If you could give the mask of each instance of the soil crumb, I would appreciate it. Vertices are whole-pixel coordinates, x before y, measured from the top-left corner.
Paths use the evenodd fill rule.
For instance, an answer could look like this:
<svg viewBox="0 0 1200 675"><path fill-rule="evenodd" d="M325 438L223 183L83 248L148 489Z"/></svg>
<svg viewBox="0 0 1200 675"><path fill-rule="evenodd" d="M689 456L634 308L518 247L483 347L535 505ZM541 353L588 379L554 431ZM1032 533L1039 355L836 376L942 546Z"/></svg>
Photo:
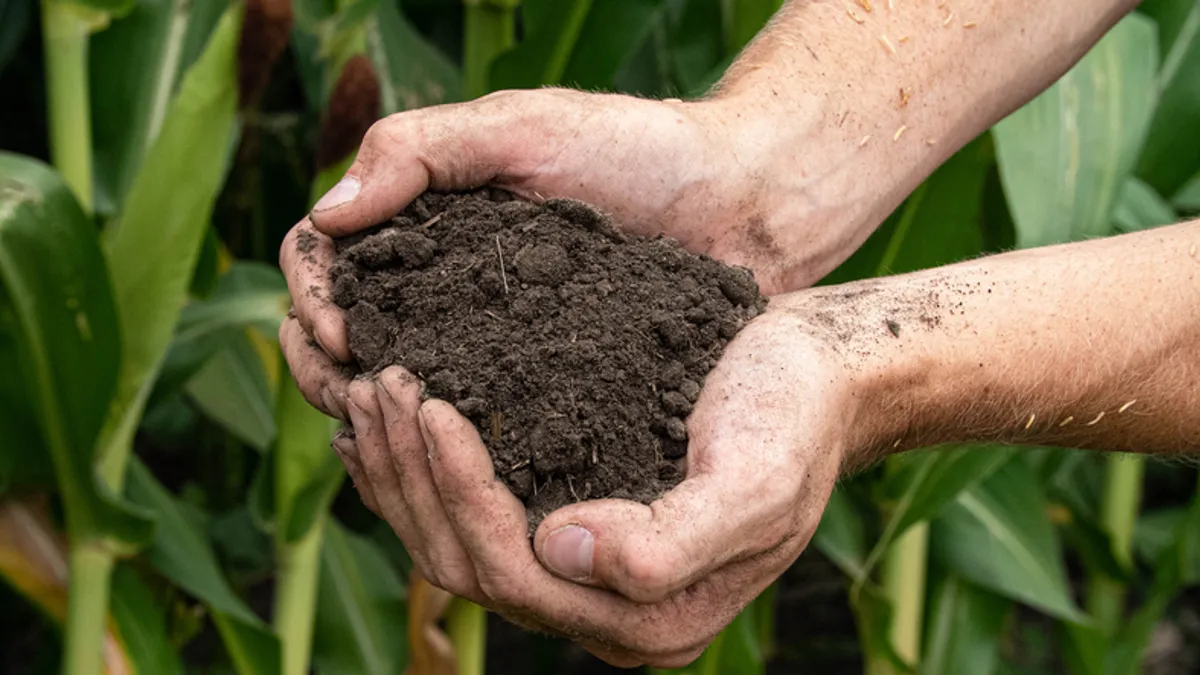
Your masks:
<svg viewBox="0 0 1200 675"><path fill-rule="evenodd" d="M387 223L339 241L332 273L333 300L345 311L351 350L362 372L369 374L398 363L423 379L426 396L447 400L476 425L492 457L499 478L527 505L531 530L551 511L575 501L615 497L649 503L682 480L679 460L687 453L686 421L708 373L738 330L767 306L751 273L684 250L669 238L639 238L619 233L608 219L583 203L561 199L533 205L495 189L465 194L425 194Z"/></svg>

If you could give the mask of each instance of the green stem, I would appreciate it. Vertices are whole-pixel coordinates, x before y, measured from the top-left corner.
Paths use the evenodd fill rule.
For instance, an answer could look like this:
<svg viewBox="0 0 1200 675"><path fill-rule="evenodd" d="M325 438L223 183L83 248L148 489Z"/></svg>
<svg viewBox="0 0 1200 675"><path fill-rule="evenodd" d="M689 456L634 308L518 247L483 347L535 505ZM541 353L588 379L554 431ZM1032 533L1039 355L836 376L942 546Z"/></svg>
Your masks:
<svg viewBox="0 0 1200 675"><path fill-rule="evenodd" d="M1145 461L1142 456L1127 456L1113 454L1106 459L1106 477L1100 516L1101 525L1110 536L1113 554L1119 564L1126 567L1131 565L1133 531L1140 508ZM1120 626L1124 615L1126 589L1123 583L1099 571L1093 571L1089 580L1088 597L1088 609L1100 627L1110 634Z"/></svg>
<svg viewBox="0 0 1200 675"><path fill-rule="evenodd" d="M486 643L486 610L482 607L461 598L455 598L448 612L446 620L448 634L454 647L458 668L458 675L484 675Z"/></svg>
<svg viewBox="0 0 1200 675"><path fill-rule="evenodd" d="M70 591L66 624L63 669L64 675L97 675L104 672L103 647L108 609L110 575L114 565L114 556L100 546L80 542L72 546L69 556L69 587Z"/></svg>
<svg viewBox="0 0 1200 675"><path fill-rule="evenodd" d="M515 40L515 19L516 3L484 0L465 0L464 57L464 89L467 99L474 99L489 92L488 77L491 64L495 58L512 47Z"/></svg>
<svg viewBox="0 0 1200 675"><path fill-rule="evenodd" d="M274 628L282 643L283 657L283 675L303 675L308 672L309 668L318 583L319 564L324 531L325 517L313 525L305 536L293 544L282 547L277 554L280 568L276 590L276 601L274 611Z"/></svg>
<svg viewBox="0 0 1200 675"><path fill-rule="evenodd" d="M42 21L45 58L49 137L52 162L78 200L85 213L92 213L92 146L88 73L88 43L92 22L83 12L56 0L42 0Z"/></svg>
<svg viewBox="0 0 1200 675"><path fill-rule="evenodd" d="M924 616L928 550L929 526L926 521L912 526L892 544L882 568L882 582L883 592L893 605L893 619L891 625L891 642L898 656L908 663L914 665L919 664Z"/></svg>

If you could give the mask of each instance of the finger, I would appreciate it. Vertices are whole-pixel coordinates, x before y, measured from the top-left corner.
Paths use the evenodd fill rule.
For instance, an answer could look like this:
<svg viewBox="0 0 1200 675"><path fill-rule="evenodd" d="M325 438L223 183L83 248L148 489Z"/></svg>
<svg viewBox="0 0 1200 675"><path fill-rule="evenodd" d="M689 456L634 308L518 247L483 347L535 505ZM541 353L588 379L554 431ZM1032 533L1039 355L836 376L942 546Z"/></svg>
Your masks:
<svg viewBox="0 0 1200 675"><path fill-rule="evenodd" d="M306 217L289 231L280 247L280 265L285 275L295 314L304 328L331 357L342 362L350 362L351 358L342 310L333 303L330 285L330 268L336 256L334 241L315 229Z"/></svg>
<svg viewBox="0 0 1200 675"><path fill-rule="evenodd" d="M281 324L279 337L280 345L292 376L307 402L325 414L343 421L348 421L346 406L346 393L349 380L325 352L313 344L297 319L289 316Z"/></svg>
<svg viewBox="0 0 1200 675"><path fill-rule="evenodd" d="M534 556L529 541L526 514L521 504L496 477L491 461L474 427L449 404L435 399L422 404L420 414L434 480L451 523L472 560L481 592L492 604L534 617L578 642L627 650L644 660L645 655L672 654L696 647L697 639L710 639L719 629L706 612L697 613L699 628L684 632L663 607L636 604L609 591L583 586L559 578L547 572Z"/></svg>
<svg viewBox="0 0 1200 675"><path fill-rule="evenodd" d="M421 404L421 385L419 380L403 368L391 367L377 375L375 386L389 445L389 455L399 482L411 520L424 544L423 550L428 562L432 581L438 586L462 596L471 597L476 591L476 581L471 562L446 514L434 484L429 467L428 452L421 432L418 414Z"/></svg>
<svg viewBox="0 0 1200 675"><path fill-rule="evenodd" d="M343 236L382 222L398 213L416 197L429 188L443 191L467 189L488 184L515 165L533 162L526 157L540 151L537 134L532 132L530 106L518 105L512 92L500 92L470 103L440 106L396 114L375 123L365 136L355 160L342 180L315 204L311 216L316 228L332 237Z"/></svg>
<svg viewBox="0 0 1200 675"><path fill-rule="evenodd" d="M345 467L365 507L377 516L383 518L370 483L366 478L359 456L355 439L344 430L340 430L334 437L331 446Z"/></svg>
<svg viewBox="0 0 1200 675"><path fill-rule="evenodd" d="M649 506L623 500L599 500L569 505L548 515L535 535L535 548L542 563L553 572L572 581L609 588L639 603L657 603L688 587L732 561L750 557L780 543L787 528L771 525L771 514L757 507L738 485L744 478L732 475L729 482L711 474L690 478Z"/></svg>
<svg viewBox="0 0 1200 675"><path fill-rule="evenodd" d="M349 416L354 429L359 460L365 477L380 512L402 541L409 552L425 571L424 542L418 530L414 527L405 502L405 497L391 462L385 427L373 384L365 380L356 380L349 385L347 399Z"/></svg>

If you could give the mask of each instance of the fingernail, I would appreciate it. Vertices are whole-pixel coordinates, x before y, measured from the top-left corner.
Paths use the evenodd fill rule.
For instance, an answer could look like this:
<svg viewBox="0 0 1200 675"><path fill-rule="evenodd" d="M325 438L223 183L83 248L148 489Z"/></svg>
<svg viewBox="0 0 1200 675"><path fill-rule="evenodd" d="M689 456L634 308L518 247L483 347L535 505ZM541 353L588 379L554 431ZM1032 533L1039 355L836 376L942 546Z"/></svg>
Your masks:
<svg viewBox="0 0 1200 675"><path fill-rule="evenodd" d="M356 404L353 399L347 398L347 407L351 423L356 434L365 434L369 433L371 428L370 419L365 410Z"/></svg>
<svg viewBox="0 0 1200 675"><path fill-rule="evenodd" d="M557 574L570 579L581 580L589 578L592 572L594 543L593 535L587 530L577 525L569 525L552 532L549 536L544 547L545 562Z"/></svg>
<svg viewBox="0 0 1200 675"><path fill-rule="evenodd" d="M336 400L331 390L327 386L321 390L320 396L321 400L329 414L344 422L345 422L345 414L337 404Z"/></svg>
<svg viewBox="0 0 1200 675"><path fill-rule="evenodd" d="M355 458L357 448L354 439L344 436L338 436L331 443L332 448L343 458Z"/></svg>
<svg viewBox="0 0 1200 675"><path fill-rule="evenodd" d="M434 439L428 428L425 417L425 409L423 405L418 411L418 423L426 448L427 456L432 459L436 452L436 444Z"/></svg>
<svg viewBox="0 0 1200 675"><path fill-rule="evenodd" d="M313 207L313 211L321 211L335 208L354 199L359 193L361 186L360 180L353 176L344 176L337 184L321 197Z"/></svg>

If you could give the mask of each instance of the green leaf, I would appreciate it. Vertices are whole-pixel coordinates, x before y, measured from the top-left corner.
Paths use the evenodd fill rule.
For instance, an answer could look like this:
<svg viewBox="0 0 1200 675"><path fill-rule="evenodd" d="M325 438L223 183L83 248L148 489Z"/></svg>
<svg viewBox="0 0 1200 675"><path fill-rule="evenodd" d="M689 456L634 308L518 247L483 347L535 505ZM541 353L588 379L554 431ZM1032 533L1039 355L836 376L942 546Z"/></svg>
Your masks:
<svg viewBox="0 0 1200 675"><path fill-rule="evenodd" d="M1155 627L1182 586L1197 579L1193 574L1200 556L1200 497L1196 497L1179 523L1172 543L1160 553L1156 561L1154 579L1147 598L1140 607L1121 628L1109 649L1105 663L1104 675L1136 675L1141 672L1141 658L1149 644Z"/></svg>
<svg viewBox="0 0 1200 675"><path fill-rule="evenodd" d="M200 369L187 383L186 390L190 398L207 417L238 438L260 452L265 452L275 438L276 432L273 397L261 356L245 335L240 335L232 340Z"/></svg>
<svg viewBox="0 0 1200 675"><path fill-rule="evenodd" d="M120 563L113 573L110 607L110 611L116 626L116 633L126 654L138 675L183 675L182 663L167 634L167 610L156 601L151 591L132 568Z"/></svg>
<svg viewBox="0 0 1200 675"><path fill-rule="evenodd" d="M389 1L380 4L375 15L366 25L366 41L367 53L375 68L380 83L383 114L460 100L462 95L461 75L455 65L435 47L426 41L402 14L396 2Z"/></svg>
<svg viewBox="0 0 1200 675"><path fill-rule="evenodd" d="M1137 160L1157 98L1153 80L1159 57L1154 23L1136 13L1120 21L1089 53L1048 90L995 126L994 132L1001 176L1017 230L1017 242L1020 247L1032 247L1110 234L1110 214L1120 190Z"/></svg>
<svg viewBox="0 0 1200 675"><path fill-rule="evenodd" d="M1011 461L973 488L961 493L932 523L931 555L942 562L949 570L987 589L1022 602L1066 621L1084 622L1084 617L1073 603L1062 559L1061 547L1054 530L1046 515L1046 503L1035 475L1025 462Z"/></svg>
<svg viewBox="0 0 1200 675"><path fill-rule="evenodd" d="M0 383L0 398L12 406L0 410L0 431L8 432L23 425L36 425L42 443L31 447L7 445L0 452L6 455L47 453L51 458L67 514L68 530L74 545L94 539L126 551L149 538L151 524L124 504L95 477L95 443L116 385L120 350L119 328L108 276L94 229L60 177L44 164L28 158L0 152L0 323L7 337L0 339L0 354L7 359L0 366L6 373ZM32 439L33 432L14 433L15 438Z"/></svg>
<svg viewBox="0 0 1200 675"><path fill-rule="evenodd" d="M126 13L135 6L137 0L48 0L55 3L75 8L79 11L86 12L90 10L105 15L120 16Z"/></svg>
<svg viewBox="0 0 1200 675"><path fill-rule="evenodd" d="M245 329L254 328L264 336L275 337L290 305L286 284L278 268L257 262L236 261L219 279L216 288L207 300L191 302L181 311L174 336L153 393L152 400L160 400L177 391L216 353L244 337Z"/></svg>
<svg viewBox="0 0 1200 675"><path fill-rule="evenodd" d="M284 533L285 543L294 543L300 541L326 512L346 477L345 469L335 453L329 452L322 467L315 471L311 479L296 495L293 501L288 523Z"/></svg>
<svg viewBox="0 0 1200 675"><path fill-rule="evenodd" d="M888 221L883 224L852 257L825 279L822 283L839 283L852 280L908 272L951 263L980 254L982 247L980 216L985 178L990 164L991 152L987 137L983 136L964 147L924 182Z"/></svg>
<svg viewBox="0 0 1200 675"><path fill-rule="evenodd" d="M165 120L167 106L176 84L184 45L190 26L189 17L193 3L186 0L159 0L138 3L132 11L92 38L89 44L89 78L95 85L90 88L94 150L96 204L99 212L109 214L117 212L141 164L142 160Z"/></svg>
<svg viewBox="0 0 1200 675"><path fill-rule="evenodd" d="M614 78L624 64L647 39L661 19L665 3L661 0L607 0L594 4L585 21L560 81L571 86L589 90L598 89L611 90L614 86Z"/></svg>
<svg viewBox="0 0 1200 675"><path fill-rule="evenodd" d="M699 675L720 675L724 673L737 673L741 675L762 675L765 671L765 660L760 649L753 611L744 610L725 629L721 631L697 661L686 670Z"/></svg>
<svg viewBox="0 0 1200 675"><path fill-rule="evenodd" d="M369 540L346 531L338 522L330 520L326 527L319 579L318 608L314 630L313 661L316 671L322 675L353 673L357 675L391 675L404 671L408 659L406 594L405 586L379 548Z"/></svg>
<svg viewBox="0 0 1200 675"><path fill-rule="evenodd" d="M781 0L722 0L722 24L725 37L725 48L728 53L736 53L752 40L782 4Z"/></svg>
<svg viewBox="0 0 1200 675"><path fill-rule="evenodd" d="M670 23L668 46L671 53L672 68L679 92L691 92L698 89L707 90L727 67L722 21L721 0L686 0L677 20Z"/></svg>
<svg viewBox="0 0 1200 675"><path fill-rule="evenodd" d="M102 438L104 473L112 483L118 483L138 421L169 344L178 315L186 300L188 288L214 203L226 172L226 154L236 130L236 107L235 58L240 26L240 4L227 11L203 55L183 79L179 93L169 106L164 125L131 186L122 216L106 230L108 260L124 338L122 368L112 413Z"/></svg>
<svg viewBox="0 0 1200 675"><path fill-rule="evenodd" d="M990 476L1013 458L1015 450L1009 447L984 444L895 456L893 470L883 483L883 491L890 506L889 513L883 532L868 556L860 575L855 580L861 583L896 539L914 524L932 518L961 493Z"/></svg>
<svg viewBox="0 0 1200 675"><path fill-rule="evenodd" d="M1165 52L1156 82L1160 94L1158 104L1138 167L1138 175L1162 194L1172 194L1200 168L1200 136L1194 132L1200 120L1200 39L1200 6L1193 0L1150 0L1140 5L1140 10L1153 16L1158 24L1162 48Z"/></svg>
<svg viewBox="0 0 1200 675"><path fill-rule="evenodd" d="M280 528L283 542L297 541L327 508L336 490L335 480L339 484L345 468L329 460L335 456L329 447L334 427L338 424L307 404L290 375L285 373L280 379L276 410L279 435L272 454L275 465L273 490L276 522L282 524Z"/></svg>
<svg viewBox="0 0 1200 675"><path fill-rule="evenodd" d="M924 675L989 675L996 671L1004 622L1012 606L1011 602L976 586L952 573L943 575L933 584L919 674Z"/></svg>
<svg viewBox="0 0 1200 675"><path fill-rule="evenodd" d="M1135 177L1130 177L1125 181L1113 212L1113 220L1119 230L1126 232L1131 232L1175 223L1179 219L1173 208L1152 187Z"/></svg>
<svg viewBox="0 0 1200 675"><path fill-rule="evenodd" d="M593 4L592 0L527 0L523 10L539 13L539 19L521 42L513 49L500 56L492 63L489 78L489 86L492 90L534 88L541 86L559 84L583 26ZM542 4L543 9L529 9Z"/></svg>
<svg viewBox="0 0 1200 675"><path fill-rule="evenodd" d="M865 578L866 539L865 539L863 518L857 511L852 500L842 487L838 487L832 493L812 541L814 546L848 576L852 578Z"/></svg>
<svg viewBox="0 0 1200 675"><path fill-rule="evenodd" d="M0 0L0 72L2 72L20 45L30 24L31 7L34 0Z"/></svg>
<svg viewBox="0 0 1200 675"><path fill-rule="evenodd" d="M1200 172L1198 172L1172 197L1172 203L1175 208L1181 211L1192 212L1200 212Z"/></svg>
<svg viewBox="0 0 1200 675"><path fill-rule="evenodd" d="M228 651L241 675L280 672L280 654L278 641L259 617L254 614L230 587L221 570L215 555L204 533L187 513L185 505L170 494L153 476L147 468L135 459L129 467L127 491L130 499L153 512L156 524L154 543L145 554L147 561L166 577L202 602L209 608Z"/></svg>

